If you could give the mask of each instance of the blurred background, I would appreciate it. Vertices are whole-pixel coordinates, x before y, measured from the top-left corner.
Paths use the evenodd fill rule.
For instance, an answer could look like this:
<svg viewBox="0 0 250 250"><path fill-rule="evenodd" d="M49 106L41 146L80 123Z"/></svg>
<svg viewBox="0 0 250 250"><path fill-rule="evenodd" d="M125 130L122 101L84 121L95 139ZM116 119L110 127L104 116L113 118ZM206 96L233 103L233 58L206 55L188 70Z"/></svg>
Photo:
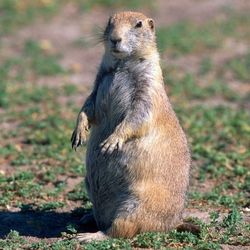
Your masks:
<svg viewBox="0 0 250 250"><path fill-rule="evenodd" d="M250 91L250 0L178 0L172 1L106 0L0 0L0 209L0 238L0 247L8 246L19 247L23 244L40 244L41 238L48 238L43 241L44 246L76 246L74 241L59 241L60 232L75 232L80 217L91 206L82 183L85 171L84 162L85 146L75 152L71 150L70 139L77 115L86 97L90 92L103 51L102 44L98 44L98 34L104 27L111 13L124 10L137 10L155 19L157 30L157 39L167 92L183 127L187 134L192 152L193 164L188 204L185 215L195 217L205 231L199 237L175 233L159 237L139 238L132 242L116 241L119 250L126 243L133 247L154 247L156 243L160 246L185 247L192 249L220 249L220 246L239 245L241 250L249 244L250 198L249 148L250 144Z"/></svg>

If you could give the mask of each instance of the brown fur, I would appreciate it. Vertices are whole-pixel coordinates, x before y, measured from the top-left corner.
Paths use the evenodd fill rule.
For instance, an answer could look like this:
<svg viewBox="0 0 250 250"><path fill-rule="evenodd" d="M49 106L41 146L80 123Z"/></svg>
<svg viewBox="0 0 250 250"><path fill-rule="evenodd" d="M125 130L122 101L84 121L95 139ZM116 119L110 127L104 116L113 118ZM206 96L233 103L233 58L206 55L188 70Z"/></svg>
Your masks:
<svg viewBox="0 0 250 250"><path fill-rule="evenodd" d="M179 225L185 202L185 198L189 180L190 156L185 135L182 130L165 92L164 86L155 39L154 21L140 13L130 12L121 12L110 18L103 36L105 51L96 79L94 88L84 105L78 117L77 124L72 136L72 145L75 149L85 140L88 127L92 127L87 149L87 170L86 183L88 192L93 205L93 214L99 228L103 233L94 236L81 234L78 239L85 241L98 238L104 239L108 236L130 238L141 232L154 231L167 231Z"/></svg>

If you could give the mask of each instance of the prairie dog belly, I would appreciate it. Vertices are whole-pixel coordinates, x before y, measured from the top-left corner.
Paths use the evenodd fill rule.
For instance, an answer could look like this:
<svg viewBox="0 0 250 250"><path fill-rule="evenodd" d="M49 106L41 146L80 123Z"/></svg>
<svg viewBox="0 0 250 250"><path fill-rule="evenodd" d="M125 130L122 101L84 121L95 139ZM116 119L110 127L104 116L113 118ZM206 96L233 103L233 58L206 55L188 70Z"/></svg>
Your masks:
<svg viewBox="0 0 250 250"><path fill-rule="evenodd" d="M109 155L103 155L101 152L100 143L106 138L105 129L97 127L92 128L91 134L88 145L86 155L87 175L89 179L90 185L93 185L92 190L100 195L100 192L112 192L116 189L118 194L120 188L127 192L134 181L139 178L144 178L144 174L150 176L153 178L157 169L152 168L152 164L156 164L157 157L165 153L160 150L162 146L164 151L165 149L164 145L153 143L159 141L157 131L154 131L145 137L132 139L124 143L121 150L116 151ZM118 197L113 194L108 197L115 199ZM166 140L164 144L168 143ZM112 191L108 188L114 189Z"/></svg>
<svg viewBox="0 0 250 250"><path fill-rule="evenodd" d="M88 191L93 203L93 210L98 227L102 230L109 228L113 219L119 216L127 216L131 213L138 207L139 201L131 189L133 180L130 178L129 167L135 160L133 156L127 153L135 142L131 142L125 143L121 151L112 153L111 155L103 155L97 141L100 141L103 136L93 129L89 142L86 159L87 173L86 177L88 184ZM98 136L99 140L95 140Z"/></svg>
<svg viewBox="0 0 250 250"><path fill-rule="evenodd" d="M100 129L104 129L109 130L113 127L119 124L125 116L127 112L130 108L133 89L132 85L133 85L129 75L123 71L119 72L119 71L114 74L107 74L103 79L98 88L95 105L95 113L96 119Z"/></svg>
<svg viewBox="0 0 250 250"><path fill-rule="evenodd" d="M140 187L144 188L145 181L151 183L164 183L165 187L164 169L167 165L167 162L161 162L162 166L161 168L156 167L159 155L164 155L164 152L160 151L159 145L155 144L154 136L158 137L155 131L143 138L130 140L124 144L121 151L112 153L111 155L105 156L100 152L100 148L97 150L93 150L99 146L92 142L96 142L95 136L97 136L98 132L94 129L92 132L97 134L92 134L90 138L87 156L87 177L90 187L90 196L93 197L93 209L98 226L104 230L109 227L114 218L121 217L126 217L136 211L142 201L142 196L144 197L145 191L140 191ZM162 191L161 195L163 200L165 195ZM153 154L151 147L155 147Z"/></svg>

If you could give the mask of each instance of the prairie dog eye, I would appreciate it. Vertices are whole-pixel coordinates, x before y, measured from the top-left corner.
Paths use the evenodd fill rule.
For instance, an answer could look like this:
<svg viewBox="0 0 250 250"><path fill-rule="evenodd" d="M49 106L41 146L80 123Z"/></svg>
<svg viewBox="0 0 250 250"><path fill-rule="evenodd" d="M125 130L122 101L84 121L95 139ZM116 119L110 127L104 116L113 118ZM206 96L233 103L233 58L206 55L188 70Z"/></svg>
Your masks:
<svg viewBox="0 0 250 250"><path fill-rule="evenodd" d="M142 27L142 21L138 21L135 26L135 28L138 28Z"/></svg>

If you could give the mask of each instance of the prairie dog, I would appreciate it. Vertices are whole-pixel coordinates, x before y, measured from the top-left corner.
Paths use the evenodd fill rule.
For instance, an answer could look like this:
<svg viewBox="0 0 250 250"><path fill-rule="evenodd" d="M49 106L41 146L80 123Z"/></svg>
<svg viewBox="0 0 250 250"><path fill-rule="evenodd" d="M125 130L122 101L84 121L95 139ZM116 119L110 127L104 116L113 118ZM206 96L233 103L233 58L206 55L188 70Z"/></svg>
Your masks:
<svg viewBox="0 0 250 250"><path fill-rule="evenodd" d="M80 241L102 240L109 237L130 238L141 232L156 231L162 231L166 232L176 227L181 221L189 179L190 163L190 155L185 135L173 110L165 91L156 42L154 21L141 13L133 12L121 12L110 17L103 35L105 50L96 78L92 92L83 106L78 116L76 127L72 135L72 145L75 149L86 140L88 128L90 127L90 135L87 146L86 161L87 172L85 181L88 194L93 204L93 216L100 231L96 233L83 233L77 235Z"/></svg>

